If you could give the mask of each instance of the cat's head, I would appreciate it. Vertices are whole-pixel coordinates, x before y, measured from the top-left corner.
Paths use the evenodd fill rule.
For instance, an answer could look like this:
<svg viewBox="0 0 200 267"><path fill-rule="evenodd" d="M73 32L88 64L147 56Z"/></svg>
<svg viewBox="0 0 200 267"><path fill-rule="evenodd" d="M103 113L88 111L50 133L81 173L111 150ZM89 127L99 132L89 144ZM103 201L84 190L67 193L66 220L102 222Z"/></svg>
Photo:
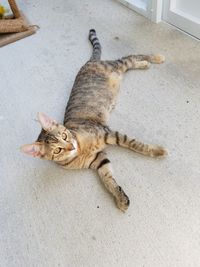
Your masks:
<svg viewBox="0 0 200 267"><path fill-rule="evenodd" d="M72 132L67 129L63 125L59 124L53 119L46 115L42 113L38 113L38 119L42 127L42 130L38 137L37 141L31 144L28 144L21 147L21 151L25 153L34 157L39 157L44 159L56 161L57 162L65 160L72 157L77 154L77 142L75 137Z"/></svg>

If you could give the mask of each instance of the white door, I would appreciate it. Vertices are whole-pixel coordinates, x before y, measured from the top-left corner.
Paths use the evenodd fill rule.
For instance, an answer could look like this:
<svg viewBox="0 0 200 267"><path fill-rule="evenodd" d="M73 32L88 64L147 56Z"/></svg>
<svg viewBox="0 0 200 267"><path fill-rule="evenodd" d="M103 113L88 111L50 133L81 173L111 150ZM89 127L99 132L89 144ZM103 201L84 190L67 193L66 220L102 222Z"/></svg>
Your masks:
<svg viewBox="0 0 200 267"><path fill-rule="evenodd" d="M157 22L156 23L161 21L162 9L162 0L118 0L118 1L137 12L153 21L153 22Z"/></svg>
<svg viewBox="0 0 200 267"><path fill-rule="evenodd" d="M167 21L167 22L196 37L200 39L200 0L163 0L163 20Z"/></svg>
<svg viewBox="0 0 200 267"><path fill-rule="evenodd" d="M149 0L118 0L118 1L137 12L147 17L148 17L148 4Z"/></svg>

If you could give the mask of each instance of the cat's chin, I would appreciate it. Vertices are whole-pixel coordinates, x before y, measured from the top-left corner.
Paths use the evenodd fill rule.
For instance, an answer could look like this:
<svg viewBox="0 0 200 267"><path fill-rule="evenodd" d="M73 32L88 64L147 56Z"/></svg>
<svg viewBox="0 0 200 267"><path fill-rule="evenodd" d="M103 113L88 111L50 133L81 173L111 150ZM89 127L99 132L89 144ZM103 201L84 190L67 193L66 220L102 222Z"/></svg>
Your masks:
<svg viewBox="0 0 200 267"><path fill-rule="evenodd" d="M77 155L77 148L75 148L68 153L68 157L66 158L71 158Z"/></svg>

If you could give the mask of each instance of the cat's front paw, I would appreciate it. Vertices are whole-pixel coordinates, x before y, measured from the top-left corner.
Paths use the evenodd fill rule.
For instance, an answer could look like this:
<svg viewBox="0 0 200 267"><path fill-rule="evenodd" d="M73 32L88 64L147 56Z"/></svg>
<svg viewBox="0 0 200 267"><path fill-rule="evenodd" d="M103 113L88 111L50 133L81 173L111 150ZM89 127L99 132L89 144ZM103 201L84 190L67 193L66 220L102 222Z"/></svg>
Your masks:
<svg viewBox="0 0 200 267"><path fill-rule="evenodd" d="M161 146L155 145L151 148L150 152L151 150L150 154L151 152L151 157L160 158L166 157L168 155L168 151L164 148Z"/></svg>
<svg viewBox="0 0 200 267"><path fill-rule="evenodd" d="M117 191L118 189L116 200L116 204L119 209L124 212L128 209L130 202L130 201L128 197L120 186L118 186Z"/></svg>

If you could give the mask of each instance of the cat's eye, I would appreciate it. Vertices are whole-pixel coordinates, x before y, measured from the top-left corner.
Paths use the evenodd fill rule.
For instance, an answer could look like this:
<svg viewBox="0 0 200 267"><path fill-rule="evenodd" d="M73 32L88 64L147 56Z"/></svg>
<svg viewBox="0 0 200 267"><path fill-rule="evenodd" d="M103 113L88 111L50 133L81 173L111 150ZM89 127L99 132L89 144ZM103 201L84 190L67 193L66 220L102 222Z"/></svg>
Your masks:
<svg viewBox="0 0 200 267"><path fill-rule="evenodd" d="M59 148L57 148L54 150L54 154L59 154L60 153L62 149L58 147Z"/></svg>
<svg viewBox="0 0 200 267"><path fill-rule="evenodd" d="M67 139L67 134L66 133L62 133L62 139L65 140Z"/></svg>

